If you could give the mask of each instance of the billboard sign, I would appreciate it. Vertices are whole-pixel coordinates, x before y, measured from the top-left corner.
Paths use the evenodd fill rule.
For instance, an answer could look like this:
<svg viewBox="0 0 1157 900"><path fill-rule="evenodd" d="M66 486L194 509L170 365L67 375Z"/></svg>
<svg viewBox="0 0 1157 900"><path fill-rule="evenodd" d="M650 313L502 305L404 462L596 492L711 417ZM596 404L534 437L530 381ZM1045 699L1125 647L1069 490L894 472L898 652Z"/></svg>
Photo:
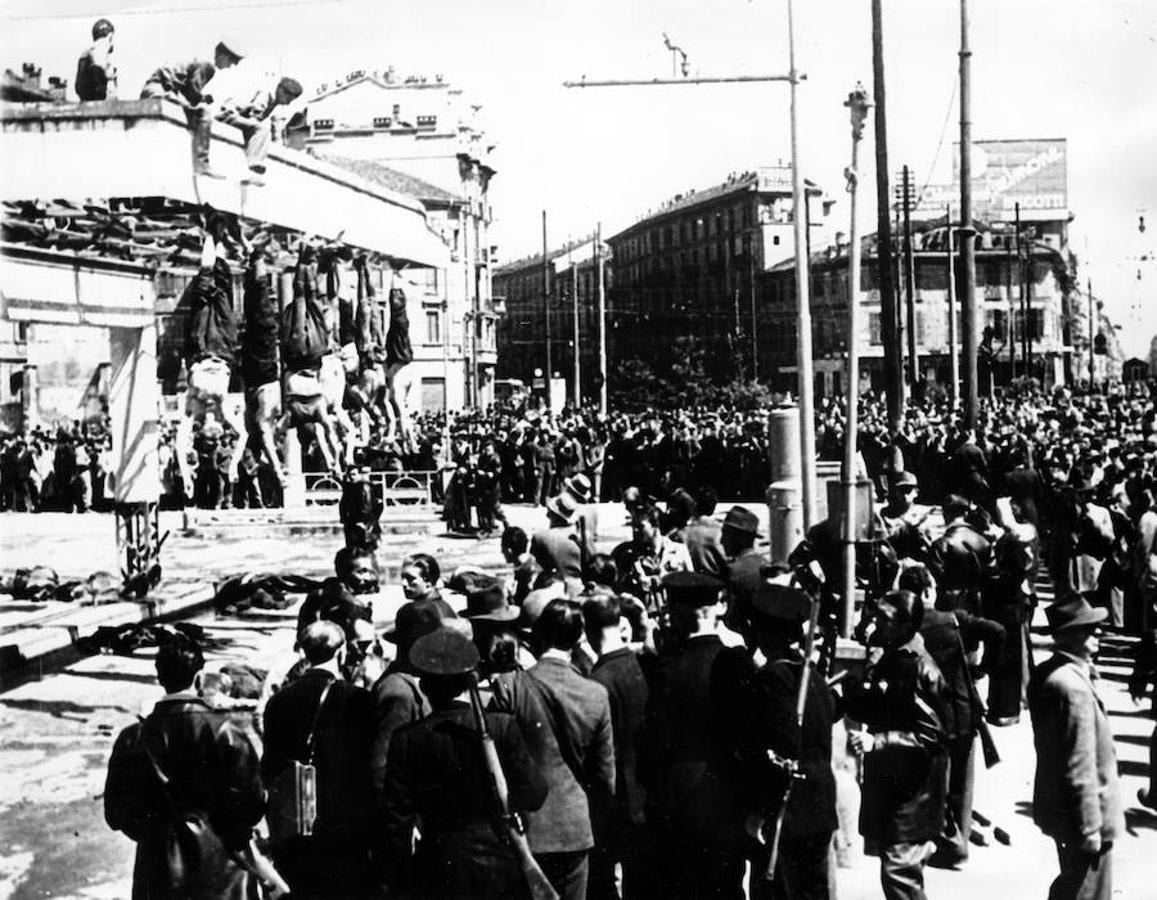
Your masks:
<svg viewBox="0 0 1157 900"><path fill-rule="evenodd" d="M1067 183L1067 141L1062 139L1023 139L974 142L972 152L972 186L974 214L980 218L1011 220L1018 202L1023 213L1036 212L1038 217L1049 210L1063 216L1068 210ZM959 144L954 144L952 185L929 186L920 202L920 211L941 214L948 203L959 204Z"/></svg>

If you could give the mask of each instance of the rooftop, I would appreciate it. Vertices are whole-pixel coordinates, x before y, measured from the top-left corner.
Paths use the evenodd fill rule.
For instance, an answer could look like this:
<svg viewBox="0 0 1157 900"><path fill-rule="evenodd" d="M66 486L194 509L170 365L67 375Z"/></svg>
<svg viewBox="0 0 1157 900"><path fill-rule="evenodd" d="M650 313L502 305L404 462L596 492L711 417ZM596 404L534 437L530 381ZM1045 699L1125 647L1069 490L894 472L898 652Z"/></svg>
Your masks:
<svg viewBox="0 0 1157 900"><path fill-rule="evenodd" d="M466 198L429 183L423 180L388 167L376 161L351 159L322 154L314 154L319 158L349 171L370 182L386 187L391 191L424 201L452 204L466 202Z"/></svg>

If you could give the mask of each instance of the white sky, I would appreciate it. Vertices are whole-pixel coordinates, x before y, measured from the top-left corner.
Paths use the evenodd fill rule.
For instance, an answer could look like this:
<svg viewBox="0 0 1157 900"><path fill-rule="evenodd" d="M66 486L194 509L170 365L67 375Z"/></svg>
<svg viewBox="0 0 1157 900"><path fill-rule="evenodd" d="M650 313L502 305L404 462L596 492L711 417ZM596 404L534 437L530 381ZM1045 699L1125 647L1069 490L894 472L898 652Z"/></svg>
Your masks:
<svg viewBox="0 0 1157 900"><path fill-rule="evenodd" d="M720 182L727 174L790 158L786 84L564 90L561 82L582 77L668 77L672 67L660 35L665 31L689 53L693 73L708 75L783 73L787 71L786 0L601 0L565 4L520 0L397 2L393 0L167 0L1 0L0 64L16 69L27 59L71 80L94 18L102 14L115 21L122 93L132 95L156 65L209 54L215 41L228 34L260 62L301 79L310 97L316 85L357 68L395 68L400 74L445 74L483 105L499 173L492 185L500 259L511 259L540 247L541 209L547 208L551 243L592 230L599 218L609 235L679 191ZM1143 252L1157 250L1157 148L1157 3L1152 0L971 0L974 139L1067 137L1072 246L1082 260L1081 281L1089 277L1123 330L1127 351L1140 354L1157 328L1157 266L1135 262ZM957 92L958 0L884 0L890 168L909 164L923 185L943 135L938 164L947 172L958 129ZM858 79L871 89L870 0L796 0L797 65L809 78L800 90L802 155L804 172L841 201L850 141L844 98ZM862 155L864 227L875 221L870 125ZM1138 208L1148 210L1146 235L1137 233ZM833 215L847 217L843 201Z"/></svg>

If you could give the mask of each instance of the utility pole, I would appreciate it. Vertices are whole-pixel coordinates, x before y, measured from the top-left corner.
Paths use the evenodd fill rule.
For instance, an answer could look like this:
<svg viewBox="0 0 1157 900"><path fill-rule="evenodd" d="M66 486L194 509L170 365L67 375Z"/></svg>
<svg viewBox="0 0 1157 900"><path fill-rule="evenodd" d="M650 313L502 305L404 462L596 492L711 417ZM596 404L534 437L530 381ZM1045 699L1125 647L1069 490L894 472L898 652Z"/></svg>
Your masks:
<svg viewBox="0 0 1157 900"><path fill-rule="evenodd" d="M1022 318L1022 355L1025 367L1025 377L1032 378L1032 361L1030 340L1031 318L1025 280L1025 244L1022 236L1020 216L1020 206L1018 201L1015 206L1016 249L1017 265L1017 275L1019 295L1019 302Z"/></svg>
<svg viewBox="0 0 1157 900"><path fill-rule="evenodd" d="M948 308L948 329L950 372L950 396L953 410L959 401L959 389L960 381L957 324L956 279L954 253L954 233L951 203L948 203L946 211L947 282Z"/></svg>
<svg viewBox="0 0 1157 900"><path fill-rule="evenodd" d="M904 248L904 279L907 315L908 377L912 396L917 396L919 383L919 365L917 342L914 264L910 210L913 197L909 166L905 165L902 172Z"/></svg>
<svg viewBox="0 0 1157 900"><path fill-rule="evenodd" d="M793 216L797 297L797 319L798 401L800 421L801 454L800 465L803 528L805 532L816 523L816 470L812 336L808 274L810 260L806 254L805 216L801 214L807 202L800 162L798 134L798 84L800 80L795 61L794 18L792 0L788 0L788 30L790 97L790 122L793 198Z"/></svg>
<svg viewBox="0 0 1157 900"><path fill-rule="evenodd" d="M849 108L852 128L852 149L851 164L845 172L850 201L847 358L846 381L846 421L844 455L842 475L843 499L843 614L841 624L841 636L851 639L855 612L856 560L856 509L859 377L859 361L858 344L861 314L859 300L861 260L857 219L858 149L870 104L866 90L858 83L844 105Z"/></svg>
<svg viewBox="0 0 1157 900"><path fill-rule="evenodd" d="M875 146L876 164L877 225L878 248L877 257L885 379L889 424L892 430L898 429L903 419L903 375L901 367L901 350L897 328L895 286L893 278L893 256L888 169L886 116L886 101L883 42L882 0L871 0Z"/></svg>
<svg viewBox="0 0 1157 900"><path fill-rule="evenodd" d="M545 368L546 404L549 409L551 404L553 369L552 362L551 310L550 297L549 262L547 239L547 214L545 208L542 212L542 238L543 258L542 267L544 316L545 328L545 346L546 364Z"/></svg>
<svg viewBox="0 0 1157 900"><path fill-rule="evenodd" d="M960 150L962 263L961 300L963 307L964 402L965 427L970 430L976 428L979 414L979 392L977 362L979 350L978 319L977 315L974 229L973 224L971 170L970 72L971 50L970 51L968 0L960 0L960 40L959 63L960 97Z"/></svg>
<svg viewBox="0 0 1157 900"><path fill-rule="evenodd" d="M1091 393L1095 386L1095 347L1096 323L1094 309L1094 299L1091 278L1090 277L1087 282L1089 326L1089 389Z"/></svg>
<svg viewBox="0 0 1157 900"><path fill-rule="evenodd" d="M754 253L754 241L749 231L747 238L747 253L749 273L749 281L751 328L752 376L752 381L757 381L759 376L757 325L756 272Z"/></svg>
<svg viewBox="0 0 1157 900"><path fill-rule="evenodd" d="M581 409L581 371L580 348L580 325L577 268L572 260L572 248L568 242L568 262L571 272L571 286L573 309L573 403L576 410Z"/></svg>
<svg viewBox="0 0 1157 900"><path fill-rule="evenodd" d="M791 92L790 120L793 180L793 211L795 246L796 293L798 308L797 328L801 469L803 528L810 528L815 522L816 464L811 323L807 277L807 259L803 256L805 247L804 222L805 195L799 156L797 102L798 84L807 78L795 68L794 17L793 0L788 0L789 73L785 74L752 76L694 77L663 79L624 79L564 82L566 88L717 84L726 83L789 82ZM604 378L599 405L605 410L605 346L600 348L603 354L602 366ZM600 323L604 311L600 306ZM605 343L605 322L602 336ZM877 7L881 0L873 0ZM885 178L885 205L887 188Z"/></svg>
<svg viewBox="0 0 1157 900"><path fill-rule="evenodd" d="M595 248L595 254L597 277L599 332L599 408L600 414L606 414L608 407L608 371L605 281L604 258L601 235L601 221L596 225Z"/></svg>
<svg viewBox="0 0 1157 900"><path fill-rule="evenodd" d="M1016 304L1013 298L1012 283L1012 250L1006 239L1005 244L1006 272L1005 282L1009 321L1007 331L1007 342L1009 349L1010 373L1009 383L1015 382L1016 376L1016 343L1015 320Z"/></svg>

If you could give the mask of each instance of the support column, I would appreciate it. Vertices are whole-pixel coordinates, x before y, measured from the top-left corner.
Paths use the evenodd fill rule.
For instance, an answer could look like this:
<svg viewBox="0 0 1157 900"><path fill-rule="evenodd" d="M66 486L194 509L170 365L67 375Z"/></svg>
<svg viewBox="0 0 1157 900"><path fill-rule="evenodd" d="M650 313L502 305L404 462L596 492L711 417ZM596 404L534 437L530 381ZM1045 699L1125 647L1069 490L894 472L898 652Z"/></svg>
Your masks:
<svg viewBox="0 0 1157 900"><path fill-rule="evenodd" d="M40 426L39 407L39 395L38 368L36 364L26 363L23 368L23 372L21 396L21 405L22 423L25 430L32 430Z"/></svg>
<svg viewBox="0 0 1157 900"><path fill-rule="evenodd" d="M771 469L771 483L766 493L769 516L770 561L774 563L786 563L788 556L800 542L804 534L804 523L802 506L800 440L800 409L793 405L772 409L769 420L769 450Z"/></svg>

